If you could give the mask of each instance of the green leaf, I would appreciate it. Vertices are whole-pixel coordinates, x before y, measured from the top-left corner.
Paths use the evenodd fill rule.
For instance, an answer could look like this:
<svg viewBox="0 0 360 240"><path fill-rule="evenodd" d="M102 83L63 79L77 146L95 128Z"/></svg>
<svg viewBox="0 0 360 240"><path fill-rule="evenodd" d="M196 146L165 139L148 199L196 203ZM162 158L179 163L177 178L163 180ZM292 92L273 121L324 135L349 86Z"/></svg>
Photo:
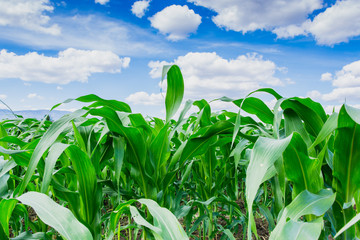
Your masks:
<svg viewBox="0 0 360 240"><path fill-rule="evenodd" d="M77 220L71 212L71 211L66 208L59 205L46 195L41 193L35 192L27 192L16 199L27 205L32 207L42 221L46 224L52 227L57 231L65 238L69 240L77 240L81 239L86 240L93 240L92 236L89 230Z"/></svg>
<svg viewBox="0 0 360 240"><path fill-rule="evenodd" d="M180 106L181 103L183 98L184 90L184 83L182 75L180 69L177 65L174 65L169 68L168 67L164 67L163 72L163 80L166 72L167 78L167 91L165 99L166 115L166 121L168 122L176 112Z"/></svg>
<svg viewBox="0 0 360 240"><path fill-rule="evenodd" d="M182 240L189 239L181 225L175 216L167 209L159 206L155 201L148 199L140 199L137 201L147 206L150 213L154 219L154 225L151 224L144 219L139 213L136 208L131 206L130 209L132 216L137 224L142 225L150 229L158 235L160 239L169 240Z"/></svg>
<svg viewBox="0 0 360 240"><path fill-rule="evenodd" d="M92 225L98 212L100 209L96 198L97 186L97 181L95 169L92 163L87 154L83 152L80 148L74 145L71 145L64 150L71 160L74 169L78 180L79 187L79 191L83 205L84 203L83 210L85 216L83 220L90 225Z"/></svg>
<svg viewBox="0 0 360 240"><path fill-rule="evenodd" d="M355 216L344 226L338 231L334 237L335 238L336 238L342 234L344 232L355 224L360 220L360 213L357 213L359 214L355 214L357 215Z"/></svg>
<svg viewBox="0 0 360 240"><path fill-rule="evenodd" d="M315 102L308 98L304 99L296 97L294 97L285 100L280 106L285 110L290 109L297 113L299 117L303 120L308 133L316 138L327 118L324 110L320 104Z"/></svg>
<svg viewBox="0 0 360 240"><path fill-rule="evenodd" d="M125 148L125 142L123 138L121 137L114 137L113 144L114 152L115 172L115 177L118 187L120 183L120 178L122 166L123 164Z"/></svg>
<svg viewBox="0 0 360 240"><path fill-rule="evenodd" d="M249 213L248 234L248 238L252 239L251 238L251 231L253 219L252 206L256 195L259 188L265 177L269 171L273 172L274 168L272 168L276 160L280 158L282 154L287 147L291 140L292 136L291 134L290 136L284 139L280 140L273 139L260 137L254 145L250 159L249 165L246 172L246 197L247 205Z"/></svg>
<svg viewBox="0 0 360 240"><path fill-rule="evenodd" d="M322 189L319 193L315 194L309 192L305 190L298 195L284 210L275 228L270 236L270 240L287 239L291 236L291 239L314 239L314 240L318 239L323 225L323 219L321 218L312 222L306 223L297 220L304 215L310 215L321 216L331 207L335 200L336 196L337 195L328 189ZM309 238L301 238L305 236Z"/></svg>
<svg viewBox="0 0 360 240"><path fill-rule="evenodd" d="M352 201L355 192L360 189L360 125L355 122L349 115L347 111L349 107L342 106L339 113L338 122L338 127L336 133L334 145L333 172L334 181L333 182L333 187L344 202L342 203L347 203Z"/></svg>
<svg viewBox="0 0 360 240"><path fill-rule="evenodd" d="M71 123L72 120L85 114L86 110L81 109L69 114L64 116L52 124L50 127L42 137L40 141L34 151L31 157L28 168L25 175L24 179L19 188L17 193L14 194L21 195L25 190L41 158L46 151L57 139L62 133L70 130L72 126Z"/></svg>
<svg viewBox="0 0 360 240"><path fill-rule="evenodd" d="M9 236L9 221L13 211L17 203L17 200L13 199L2 199L0 202L0 213L1 211L0 220L0 224L1 224L3 229L8 238Z"/></svg>
<svg viewBox="0 0 360 240"><path fill-rule="evenodd" d="M188 141L182 152L181 157L179 160L180 165L181 165L185 162L184 161L198 155L200 155L206 152L214 136L221 134L232 134L233 129L234 125L227 121L219 121L214 124L207 127L203 128L199 131L202 131L196 135L193 135ZM173 165L176 158L173 157L172 162Z"/></svg>
<svg viewBox="0 0 360 240"><path fill-rule="evenodd" d="M294 132L290 143L286 149L283 154L283 159L286 176L293 184L293 190L292 195L294 199L298 194L304 190L308 190L309 192L316 193L322 189L323 185L323 180L322 176L321 171L322 162L315 158L316 159L308 157L307 147L301 136L296 132Z"/></svg>
<svg viewBox="0 0 360 240"><path fill-rule="evenodd" d="M263 101L257 98L253 97L247 97L249 98L234 100L233 103L238 106L245 111L251 114L255 114L259 119L265 123L271 124L273 123L274 115L271 111Z"/></svg>
<svg viewBox="0 0 360 240"><path fill-rule="evenodd" d="M48 156L47 157L45 161L45 167L44 171L43 180L41 188L41 193L46 193L50 184L51 179L56 162L60 156L65 150L66 148L70 146L71 145L60 143L56 143L50 147Z"/></svg>
<svg viewBox="0 0 360 240"><path fill-rule="evenodd" d="M310 147L309 146L309 151L312 149L327 138L328 136L334 132L337 127L338 123L338 113L335 112L329 117L323 126L317 137Z"/></svg>

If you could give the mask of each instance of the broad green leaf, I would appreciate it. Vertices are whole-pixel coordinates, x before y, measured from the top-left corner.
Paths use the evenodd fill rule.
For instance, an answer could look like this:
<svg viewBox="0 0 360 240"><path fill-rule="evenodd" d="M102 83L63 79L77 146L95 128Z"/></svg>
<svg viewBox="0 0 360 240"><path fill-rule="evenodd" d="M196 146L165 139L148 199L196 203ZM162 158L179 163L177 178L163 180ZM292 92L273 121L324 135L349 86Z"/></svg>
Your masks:
<svg viewBox="0 0 360 240"><path fill-rule="evenodd" d="M17 200L13 199L2 199L0 202L0 213L1 211L0 220L0 224L1 224L3 229L8 238L9 236L9 221L13 211L17 203Z"/></svg>
<svg viewBox="0 0 360 240"><path fill-rule="evenodd" d="M130 200L124 203L120 203L112 213L111 212L110 219L110 228L114 233L115 231L120 219L127 209L128 211L130 206L130 205L134 203L137 200Z"/></svg>
<svg viewBox="0 0 360 240"><path fill-rule="evenodd" d="M56 143L50 147L48 156L47 157L45 161L45 167L41 189L41 193L46 193L50 184L51 179L56 162L59 158L61 154L65 151L66 148L70 146L71 145L60 143Z"/></svg>
<svg viewBox="0 0 360 240"><path fill-rule="evenodd" d="M15 167L17 166L17 165L14 160L7 160L9 161L5 161L5 162L0 169L0 178L5 174Z"/></svg>
<svg viewBox="0 0 360 240"><path fill-rule="evenodd" d="M338 113L335 112L329 117L323 126L317 137L313 143L309 148L309 150L313 149L314 147L326 139L330 134L334 132L337 127L338 123Z"/></svg>
<svg viewBox="0 0 360 240"><path fill-rule="evenodd" d="M114 160L115 164L114 168L115 172L115 177L118 187L120 183L120 176L124 158L125 144L125 142L123 138L121 137L114 137L113 143L114 153Z"/></svg>
<svg viewBox="0 0 360 240"><path fill-rule="evenodd" d="M24 179L19 188L17 193L14 194L20 195L24 192L41 158L46 151L57 139L63 132L69 131L72 127L71 122L72 120L85 114L86 110L81 109L69 114L64 116L52 124L50 127L42 137L40 141L34 151L31 157L28 168L25 175Z"/></svg>
<svg viewBox="0 0 360 240"><path fill-rule="evenodd" d="M245 111L251 114L255 114L259 119L265 123L271 124L273 123L274 115L271 111L263 101L257 98L253 97L246 97L248 98L235 100L234 99L233 103L238 106Z"/></svg>
<svg viewBox="0 0 360 240"><path fill-rule="evenodd" d="M333 172L334 181L333 182L333 186L339 196L346 203L351 202L356 191L360 189L360 125L355 122L348 114L346 105L342 107L339 113L338 122L338 127L336 133L334 145Z"/></svg>
<svg viewBox="0 0 360 240"><path fill-rule="evenodd" d="M74 169L78 180L79 187L79 191L83 205L84 203L83 210L85 216L83 220L91 226L97 214L100 209L96 198L97 186L97 181L95 169L92 163L87 154L83 152L80 148L74 145L71 145L64 150L71 160Z"/></svg>
<svg viewBox="0 0 360 240"><path fill-rule="evenodd" d="M230 122L226 121L219 121L214 124L205 128L201 128L201 133L199 133L199 136L195 135L190 139L188 141L186 144L179 160L179 164L181 165L185 162L184 161L198 155L200 155L206 152L212 140L214 140L214 136L221 134L232 134L232 133L234 126ZM175 157L171 160L174 161ZM172 164L174 163L173 161Z"/></svg>
<svg viewBox="0 0 360 240"><path fill-rule="evenodd" d="M98 95L90 94L89 95L85 95L75 99L68 99L66 100L62 103L57 104L54 106L53 106L51 110L52 110L64 103L68 103L74 100L76 100L82 102L87 102L85 103L92 102L96 102L91 105L88 107L93 107L104 106L108 107L116 111L129 112L131 112L131 109L128 104L115 100L106 100L97 96Z"/></svg>
<svg viewBox="0 0 360 240"><path fill-rule="evenodd" d="M163 80L166 72L167 78L167 90L165 99L166 115L166 122L168 122L176 112L180 106L181 103L183 98L184 90L184 83L182 75L180 69L177 65L174 65L169 68L168 67L164 67L163 72Z"/></svg>
<svg viewBox="0 0 360 240"><path fill-rule="evenodd" d="M321 172L321 168L322 162L315 158L310 158L307 151L307 147L301 136L296 132L294 132L290 143L286 149L283 154L283 160L286 176L293 184L293 190L292 195L294 199L298 194L304 190L308 190L309 192L316 193L322 189L323 185L323 180Z"/></svg>
<svg viewBox="0 0 360 240"><path fill-rule="evenodd" d="M334 209L334 214L336 218L337 226L336 225L337 230L352 219L354 217L355 211L350 207L354 197L354 195L360 188L360 125L352 119L353 116L356 120L356 114L359 110L343 105L339 112L338 121L338 126L335 135L333 165L333 187L337 193L337 197L338 205L341 206ZM355 227L350 227L345 233L345 239L352 239L355 235ZM348 112L348 108L352 116L352 118Z"/></svg>
<svg viewBox="0 0 360 240"><path fill-rule="evenodd" d="M300 134L302 138L305 142L307 146L310 146L311 144L311 140L308 133L305 128L303 123L301 119L297 113L291 109L286 109L285 111L284 109L285 132L286 136L288 136L294 132L296 132Z"/></svg>
<svg viewBox="0 0 360 240"><path fill-rule="evenodd" d="M138 202L146 205L150 213L154 219L154 226L141 217L137 211L137 209L131 206L130 210L135 222L148 228L157 233L160 239L169 240L176 240L189 239L181 225L175 216L167 209L159 206L155 201L148 199L139 199Z"/></svg>
<svg viewBox="0 0 360 240"><path fill-rule="evenodd" d="M297 114L304 122L306 129L310 135L316 137L322 128L323 125L327 118L324 110L320 104L315 102L308 98L305 99L301 98L294 97L286 100L280 105L284 110L291 109L297 113Z"/></svg>
<svg viewBox="0 0 360 240"><path fill-rule="evenodd" d="M170 155L170 142L168 136L168 125L166 124L160 131L153 141L152 142L150 146L150 155L151 161L154 165L155 167L154 176L156 180L156 181L159 185L163 179L163 178L166 173L166 164L168 159Z"/></svg>
<svg viewBox="0 0 360 240"><path fill-rule="evenodd" d="M105 107L98 109L92 109L88 112L95 116L100 116L105 118L108 127L110 131L114 132L125 138L126 142L126 146L128 158L133 160L130 163L132 167L131 172L133 178L139 184L146 198L155 198L152 189L150 189L149 181L150 181L145 172L145 168L147 149L143 136L139 129L132 127L125 127L119 118L119 112L116 112L109 108Z"/></svg>
<svg viewBox="0 0 360 240"><path fill-rule="evenodd" d="M88 240L92 240L93 238L89 230L76 219L70 210L58 204L46 195L41 193L35 192L27 192L16 199L24 204L29 206L33 208L36 213L43 222L52 227L57 231L64 237L69 240L77 240L81 239Z"/></svg>
<svg viewBox="0 0 360 240"><path fill-rule="evenodd" d="M334 237L335 238L336 238L342 234L344 232L355 224L360 220L360 213L357 213L359 214L355 214L357 215L355 216L344 226L338 231Z"/></svg>
<svg viewBox="0 0 360 240"><path fill-rule="evenodd" d="M249 165L246 172L246 197L247 205L249 213L248 234L248 238L251 239L251 231L253 219L252 207L254 199L261 184L269 169L272 171L274 169L270 167L272 167L277 159L279 159L284 151L287 147L291 140L292 136L292 135L284 139L280 140L273 139L260 137L255 144L253 148L251 156Z"/></svg>
<svg viewBox="0 0 360 240"><path fill-rule="evenodd" d="M293 239L298 239L300 240L302 236L306 236L311 237L305 239L318 239L322 228L322 219L306 223L299 221L299 218L305 215L310 215L321 216L331 207L335 200L336 194L328 189L322 189L319 193L315 194L309 192L305 190L298 195L284 210L275 228L270 236L270 240L284 239L288 239L289 235ZM313 233L310 235L306 233Z"/></svg>
<svg viewBox="0 0 360 240"><path fill-rule="evenodd" d="M300 222L292 220L290 220L286 222L280 235L276 237L276 240L289 240L287 239L302 240L304 239L309 240L318 240L324 225L322 217L317 219L311 222Z"/></svg>

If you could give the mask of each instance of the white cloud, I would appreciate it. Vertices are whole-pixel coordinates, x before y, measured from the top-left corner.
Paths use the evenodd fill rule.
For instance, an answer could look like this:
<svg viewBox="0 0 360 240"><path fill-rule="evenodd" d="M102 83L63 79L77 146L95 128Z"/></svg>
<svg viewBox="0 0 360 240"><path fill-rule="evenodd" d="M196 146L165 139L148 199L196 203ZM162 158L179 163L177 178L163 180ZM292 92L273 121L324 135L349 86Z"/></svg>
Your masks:
<svg viewBox="0 0 360 240"><path fill-rule="evenodd" d="M98 4L104 5L110 1L111 0L95 0L95 3L100 3Z"/></svg>
<svg viewBox="0 0 360 240"><path fill-rule="evenodd" d="M290 0L286 1L280 0L259 0L255 1L247 0L229 0L225 1L209 0L187 0L198 5L206 7L214 11L218 14L213 18L213 22L219 27L245 33L249 31L262 30L271 31L276 34L278 38L290 38L301 35L307 35L312 34L319 45L332 45L343 42L347 42L353 37L360 35L360 1L356 0L337 0L335 4L328 7L322 12L316 15L312 21L309 16L315 10L323 8L322 0Z"/></svg>
<svg viewBox="0 0 360 240"><path fill-rule="evenodd" d="M136 93L129 95L126 99L127 102L130 102L134 104L151 105L159 105L163 104L165 100L164 95L160 94L162 93L154 94L155 93L149 94L145 92L136 92Z"/></svg>
<svg viewBox="0 0 360 240"><path fill-rule="evenodd" d="M194 33L197 29L201 22L201 16L197 14L192 10L187 7L186 5L182 6L178 5L172 5L167 7L153 16L148 19L151 21L151 26L159 30L162 34L167 35L168 40L176 41L187 38L190 33Z"/></svg>
<svg viewBox="0 0 360 240"><path fill-rule="evenodd" d="M331 73L328 72L321 75L321 81L331 81L333 77Z"/></svg>
<svg viewBox="0 0 360 240"><path fill-rule="evenodd" d="M188 0L188 1L207 8L211 9L218 14L212 19L216 25L225 29L237 31L245 33L249 31L262 30L273 30L284 27L292 26L288 31L297 32L301 31L296 26L302 24L313 11L322 7L322 0L290 0L286 1L282 0L259 0L255 1L249 0L229 0L225 1L211 0Z"/></svg>
<svg viewBox="0 0 360 240"><path fill-rule="evenodd" d="M136 1L132 6L131 10L133 14L140 18L142 18L145 14L145 13L148 9L150 2L150 0L143 0L139 1Z"/></svg>
<svg viewBox="0 0 360 240"><path fill-rule="evenodd" d="M32 99L36 99L43 100L44 98L36 93L31 93L27 95L27 98Z"/></svg>
<svg viewBox="0 0 360 240"><path fill-rule="evenodd" d="M25 81L30 81L60 84L67 84L73 81L87 82L89 76L93 73L104 73L102 72L117 73L123 68L129 67L130 58L121 58L109 51L85 50L79 50L70 48L63 51L59 52L57 57L51 57L45 56L36 52L31 52L24 55L17 55L14 53L3 50L0 51L0 78L19 78Z"/></svg>
<svg viewBox="0 0 360 240"><path fill-rule="evenodd" d="M91 50L100 50L111 51L119 55L136 56L158 56L171 51L170 44L159 36L153 34L148 31L134 25L119 20L115 20L101 16L95 15L77 15L69 17L58 15L53 17L53 21L57 23L62 28L62 32L60 36L55 36L47 34L34 34L30 31L20 30L16 28L4 27L0 27L0 39L37 49L56 50L61 50L69 48L75 48Z"/></svg>
<svg viewBox="0 0 360 240"><path fill-rule="evenodd" d="M225 59L213 52L190 52L183 56L180 56L172 62L160 61L151 61L148 65L151 69L149 74L153 78L160 78L163 65L176 64L180 67L184 78L185 90L185 94L184 99L199 99L204 98L209 99L219 98L225 95L230 97L239 98L244 94L261 87L270 86L280 86L285 84L280 79L274 76L278 69L275 63L269 60L265 60L262 56L254 53L253 54L241 55L234 59Z"/></svg>
<svg viewBox="0 0 360 240"><path fill-rule="evenodd" d="M59 86L57 86L56 89L59 90L63 90L63 87Z"/></svg>
<svg viewBox="0 0 360 240"><path fill-rule="evenodd" d="M0 99L2 100L6 100L7 99L7 95L3 94L0 94Z"/></svg>
<svg viewBox="0 0 360 240"><path fill-rule="evenodd" d="M4 26L17 27L29 30L47 34L55 35L59 35L61 31L60 27L56 24L50 24L50 17L44 13L47 12L52 12L54 8L50 4L49 0L10 0L0 0L0 26Z"/></svg>
<svg viewBox="0 0 360 240"><path fill-rule="evenodd" d="M278 78L274 77L277 67L275 63L268 60L264 60L262 56L254 53L245 55L241 55L234 59L225 59L213 52L189 52L188 54L179 57L169 64L169 62L151 61L148 66L153 69L149 72L152 78L160 77L163 65L173 64L177 64L181 69L187 89L193 92L196 92L208 90L229 90L248 91L258 87L263 84L274 86L278 86L283 84Z"/></svg>
<svg viewBox="0 0 360 240"><path fill-rule="evenodd" d="M313 90L307 93L307 97L310 97L312 99L317 100L321 98L322 96L322 95L319 91L315 90Z"/></svg>
<svg viewBox="0 0 360 240"><path fill-rule="evenodd" d="M336 4L328 8L323 12L317 15L311 23L307 28L308 31L314 35L316 39L319 44L328 45L332 45L343 42L347 42L352 37L360 35L360 1L356 0L345 0L341 1L337 1Z"/></svg>
<svg viewBox="0 0 360 240"><path fill-rule="evenodd" d="M360 60L358 60L344 66L341 70L336 72L334 76L330 73L325 73L321 75L321 81L331 81L334 88L330 93L321 94L316 91L316 96L320 99L327 101L333 101L344 102L345 100L354 101L360 101Z"/></svg>

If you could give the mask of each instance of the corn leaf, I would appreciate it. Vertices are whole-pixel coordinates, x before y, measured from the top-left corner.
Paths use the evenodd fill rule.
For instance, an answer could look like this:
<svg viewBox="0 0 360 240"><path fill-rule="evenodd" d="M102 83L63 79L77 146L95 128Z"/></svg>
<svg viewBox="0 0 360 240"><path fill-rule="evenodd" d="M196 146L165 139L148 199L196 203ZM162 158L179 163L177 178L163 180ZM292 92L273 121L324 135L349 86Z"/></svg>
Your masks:
<svg viewBox="0 0 360 240"><path fill-rule="evenodd" d="M308 192L310 191L305 190L298 195L284 210L275 228L270 236L270 240L287 239L305 239L314 240L318 239L322 229L323 225L323 219L321 218L312 222L305 223L300 221L299 222L299 218L305 215L310 215L321 216L331 207L335 200L336 194L328 189L322 189L319 193L315 194Z"/></svg>
<svg viewBox="0 0 360 240"><path fill-rule="evenodd" d="M42 221L48 225L52 227L57 231L65 238L69 240L77 240L81 239L86 240L92 240L93 238L89 230L77 220L71 212L66 208L58 204L46 195L41 193L35 192L27 192L16 199L24 204L32 207Z"/></svg>

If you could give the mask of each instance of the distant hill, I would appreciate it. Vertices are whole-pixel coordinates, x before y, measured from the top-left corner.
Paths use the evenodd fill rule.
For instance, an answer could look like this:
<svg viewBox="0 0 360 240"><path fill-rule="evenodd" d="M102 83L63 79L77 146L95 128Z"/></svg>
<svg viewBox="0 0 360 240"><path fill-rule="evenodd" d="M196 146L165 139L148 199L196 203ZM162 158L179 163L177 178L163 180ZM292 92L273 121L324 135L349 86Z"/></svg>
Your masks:
<svg viewBox="0 0 360 240"><path fill-rule="evenodd" d="M48 114L50 115L51 120L57 120L63 116L64 115L70 113L69 111L65 111L55 110L51 111L50 114L49 114L49 110L22 110L18 111L14 111L15 114L23 116L25 118L35 118L41 120L44 116ZM13 119L15 118L11 111L7 109L0 109L0 120L7 119Z"/></svg>

